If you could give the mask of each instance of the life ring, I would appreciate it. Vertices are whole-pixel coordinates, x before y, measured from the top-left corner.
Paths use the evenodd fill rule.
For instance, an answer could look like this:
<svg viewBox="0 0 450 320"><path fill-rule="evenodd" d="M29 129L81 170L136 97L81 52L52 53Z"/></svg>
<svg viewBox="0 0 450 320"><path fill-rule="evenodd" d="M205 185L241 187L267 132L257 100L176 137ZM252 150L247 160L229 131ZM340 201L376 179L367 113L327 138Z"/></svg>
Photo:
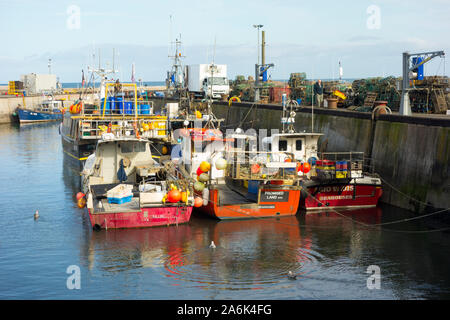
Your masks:
<svg viewBox="0 0 450 320"><path fill-rule="evenodd" d="M233 101L241 102L240 98L238 96L234 96L230 98L229 101L229 105L230 107Z"/></svg>

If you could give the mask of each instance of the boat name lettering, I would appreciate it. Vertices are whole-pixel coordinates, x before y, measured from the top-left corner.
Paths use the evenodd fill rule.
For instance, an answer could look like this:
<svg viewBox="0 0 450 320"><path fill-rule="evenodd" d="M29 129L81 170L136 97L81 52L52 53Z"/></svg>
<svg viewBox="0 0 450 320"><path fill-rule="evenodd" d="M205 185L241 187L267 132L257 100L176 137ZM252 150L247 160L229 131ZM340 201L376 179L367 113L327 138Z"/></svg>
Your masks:
<svg viewBox="0 0 450 320"><path fill-rule="evenodd" d="M340 195L338 196L327 196L319 197L320 202L321 201L330 200L337 200L348 199L352 199L352 196L350 195Z"/></svg>
<svg viewBox="0 0 450 320"><path fill-rule="evenodd" d="M261 205L257 207L259 208L257 209L275 209L275 205Z"/></svg>
<svg viewBox="0 0 450 320"><path fill-rule="evenodd" d="M288 201L289 193L290 192L280 191L263 191L261 195L261 202L283 202Z"/></svg>
<svg viewBox="0 0 450 320"><path fill-rule="evenodd" d="M354 186L352 185L348 185L341 189L343 187L337 186L333 186L321 187L319 188L319 192L339 192L342 190L343 192L348 191L352 191L354 190Z"/></svg>

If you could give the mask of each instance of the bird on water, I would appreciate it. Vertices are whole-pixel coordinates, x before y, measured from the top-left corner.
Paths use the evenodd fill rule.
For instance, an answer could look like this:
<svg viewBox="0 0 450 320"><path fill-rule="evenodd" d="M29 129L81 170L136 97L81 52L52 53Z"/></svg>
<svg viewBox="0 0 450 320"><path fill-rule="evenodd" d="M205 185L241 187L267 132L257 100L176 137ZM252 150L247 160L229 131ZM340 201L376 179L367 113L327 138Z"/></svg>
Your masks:
<svg viewBox="0 0 450 320"><path fill-rule="evenodd" d="M291 280L296 280L297 276L296 275L291 272L293 271L289 271L288 274L288 278Z"/></svg>
<svg viewBox="0 0 450 320"><path fill-rule="evenodd" d="M209 247L215 249L216 248L216 244L215 246L214 241L211 241L211 243Z"/></svg>
<svg viewBox="0 0 450 320"><path fill-rule="evenodd" d="M34 219L37 220L39 217L39 213L37 209L34 215Z"/></svg>

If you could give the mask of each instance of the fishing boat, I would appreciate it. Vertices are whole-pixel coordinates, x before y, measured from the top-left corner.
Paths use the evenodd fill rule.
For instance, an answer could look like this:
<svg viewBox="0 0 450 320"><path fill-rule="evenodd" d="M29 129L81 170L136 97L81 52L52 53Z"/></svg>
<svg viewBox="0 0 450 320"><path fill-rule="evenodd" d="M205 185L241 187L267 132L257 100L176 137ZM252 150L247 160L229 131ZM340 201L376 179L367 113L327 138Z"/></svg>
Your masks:
<svg viewBox="0 0 450 320"><path fill-rule="evenodd" d="M62 109L64 109L64 105L63 100L48 99L43 101L40 105L33 109L30 109L22 107L16 107L15 113L17 116L19 123L23 124L26 123L40 122L61 121L63 117Z"/></svg>
<svg viewBox="0 0 450 320"><path fill-rule="evenodd" d="M97 141L101 139L102 134L108 131L125 133L135 129L132 124L137 125L139 130L144 136L162 140L167 139L168 130L167 125L167 117L155 114L152 102L148 100L148 96L139 91L135 83L121 83L111 80L107 80L107 76L116 72L115 70L107 70L103 68L93 69L91 79L96 75L101 79L98 94L87 94L89 90L85 89L79 99L65 112L60 131L64 153L81 165L95 149Z"/></svg>
<svg viewBox="0 0 450 320"><path fill-rule="evenodd" d="M111 133L105 133L97 143L95 153L89 156L85 163L82 173L82 187L87 199L87 207L91 224L94 229L123 228L131 228L165 226L186 223L190 220L193 206L193 196L192 186L189 182L171 162L157 162L152 158L151 143L148 139L137 138L134 131L131 136L118 137Z"/></svg>
<svg viewBox="0 0 450 320"><path fill-rule="evenodd" d="M281 162L270 159L271 152L261 152L249 147L248 140L254 140L254 137L238 133L230 135L225 138L219 130L201 128L202 130L192 130L185 134L181 148L181 155L179 161L183 164L192 177L198 180L194 185L196 193L196 209L207 216L222 220L276 217L294 215L297 211L300 199L300 188L294 162ZM201 199L199 205L197 199Z"/></svg>
<svg viewBox="0 0 450 320"><path fill-rule="evenodd" d="M324 135L320 133L296 133L293 126L295 113L292 109L284 108L282 120L283 126L282 132L263 139L263 144L277 155L279 161L284 161L283 156L280 152L292 153L297 164L297 170L303 190L301 200L301 208L308 211L334 209L356 209L373 207L377 205L382 193L381 179L376 173L364 170L364 152L318 152L318 146L319 138Z"/></svg>

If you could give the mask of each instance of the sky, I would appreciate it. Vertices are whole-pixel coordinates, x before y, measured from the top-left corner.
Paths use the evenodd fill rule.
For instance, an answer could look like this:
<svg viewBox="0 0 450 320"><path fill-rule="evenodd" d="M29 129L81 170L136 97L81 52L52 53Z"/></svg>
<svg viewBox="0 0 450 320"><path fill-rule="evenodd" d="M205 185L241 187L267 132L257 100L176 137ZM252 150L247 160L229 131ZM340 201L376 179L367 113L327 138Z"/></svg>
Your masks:
<svg viewBox="0 0 450 320"><path fill-rule="evenodd" d="M229 78L234 79L236 75L253 76L257 58L258 30L252 26L260 23L266 35L266 63L275 63L270 72L271 79L288 79L291 72L306 72L308 78L336 79L339 75L338 62L342 63L345 78L401 76L403 51L414 53L439 50L450 53L450 0L369 0L313 1L291 0L164 0L54 1L0 0L0 34L3 40L0 49L0 83L20 79L20 75L30 73L48 73L48 58L52 59L51 72L57 74L61 82L81 82L81 70L90 65L98 65L99 51L102 66L112 65L112 50L116 52L115 63L119 70L117 77L124 81L131 81L131 63L135 64L136 78L146 81L163 81L173 61L167 56L173 54L173 41L180 37L182 42L183 64L210 63L227 64ZM425 75L448 75L448 59L436 58L425 65Z"/></svg>

